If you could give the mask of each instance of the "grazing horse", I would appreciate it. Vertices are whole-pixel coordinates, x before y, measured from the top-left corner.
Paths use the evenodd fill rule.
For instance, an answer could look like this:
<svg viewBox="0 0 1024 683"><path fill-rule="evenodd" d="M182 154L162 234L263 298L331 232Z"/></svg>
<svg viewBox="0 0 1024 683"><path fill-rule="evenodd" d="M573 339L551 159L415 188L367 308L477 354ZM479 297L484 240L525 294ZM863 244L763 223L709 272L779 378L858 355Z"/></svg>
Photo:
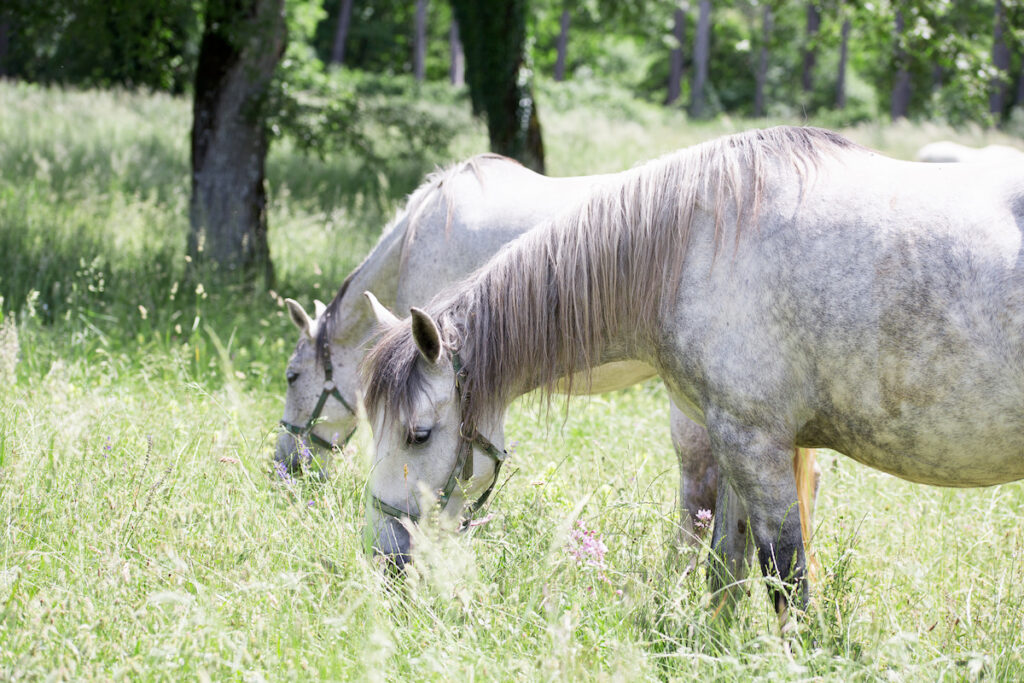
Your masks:
<svg viewBox="0 0 1024 683"><path fill-rule="evenodd" d="M363 371L376 452L368 487L368 515L378 551L403 562L411 548L404 516L417 517L436 499L452 516L489 491L501 462L502 420L508 402L529 391L605 389L660 374L677 406L706 429L724 481L717 489L721 514L724 497L735 494L747 513L762 572L782 580L769 583L769 594L784 625L788 605L806 602L805 558L792 467L793 446L831 448L867 465L915 482L944 486L985 486L1024 478L1024 170L893 161L827 130L781 127L726 136L652 161L598 187L582 204L520 237L477 271L386 331L365 359ZM713 549L738 531L719 513L713 527ZM727 561L708 573L712 591L729 581ZM601 366L619 369L599 378L589 370Z"/></svg>
<svg viewBox="0 0 1024 683"><path fill-rule="evenodd" d="M433 174L418 188L364 261L346 279L328 307L318 301L313 318L295 300L286 302L300 336L286 371L288 386L282 423L285 429L278 438L275 460L293 471L312 458L313 451L329 451L335 445L343 445L356 427L355 407L359 388L357 368L377 324L359 293L369 289L404 313L415 303L424 303L444 286L461 279L516 237L587 196L595 186L615 180L615 175L548 179L507 158L491 154L478 156ZM715 511L718 475L706 431L670 405L671 432L680 465L681 541L696 545L700 541L692 520L701 509ZM799 452L793 461L800 474L804 519L810 518L819 475L813 452ZM739 542L730 555L741 566L747 554Z"/></svg>

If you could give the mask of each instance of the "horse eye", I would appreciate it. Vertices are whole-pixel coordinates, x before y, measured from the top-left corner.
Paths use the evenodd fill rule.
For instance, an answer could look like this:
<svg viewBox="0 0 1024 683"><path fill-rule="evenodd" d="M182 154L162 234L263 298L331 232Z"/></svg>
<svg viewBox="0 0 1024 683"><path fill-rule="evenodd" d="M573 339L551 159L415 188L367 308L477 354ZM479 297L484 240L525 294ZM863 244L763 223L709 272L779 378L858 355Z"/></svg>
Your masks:
<svg viewBox="0 0 1024 683"><path fill-rule="evenodd" d="M295 371L288 371L286 374L286 378L289 385L291 385L299 378L299 373Z"/></svg>
<svg viewBox="0 0 1024 683"><path fill-rule="evenodd" d="M429 440L431 433L431 429L427 428L428 429L414 429L409 432L407 439L407 445L421 445L425 443Z"/></svg>

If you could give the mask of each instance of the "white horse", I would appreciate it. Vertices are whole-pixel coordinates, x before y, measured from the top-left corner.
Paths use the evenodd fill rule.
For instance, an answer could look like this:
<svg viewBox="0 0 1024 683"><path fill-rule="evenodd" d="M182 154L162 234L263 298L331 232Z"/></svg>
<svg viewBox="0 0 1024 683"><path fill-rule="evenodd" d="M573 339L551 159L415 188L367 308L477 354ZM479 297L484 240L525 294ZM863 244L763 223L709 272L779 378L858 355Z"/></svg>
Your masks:
<svg viewBox="0 0 1024 683"><path fill-rule="evenodd" d="M438 295L428 307L391 326L365 360L366 398L377 445L367 505L378 552L408 560L410 536L400 517L421 515L439 490L446 514L458 514L468 500L488 490L500 463L504 408L514 397L539 388L550 393L565 376L584 389L587 369L610 363L641 365L664 380L674 402L709 432L713 456L729 486L718 486L719 501L732 489L746 510L763 573L783 580L769 591L784 624L789 601L806 601L805 559L792 467L793 445L834 448L860 462L912 481L944 486L985 486L1024 478L1024 170L893 161L823 129L781 127L724 137L650 162L596 189L585 203L521 237L467 279ZM715 547L738 531L719 513L712 532ZM727 561L708 574L714 590L729 580Z"/></svg>
<svg viewBox="0 0 1024 683"><path fill-rule="evenodd" d="M315 451L327 451L347 440L357 425L354 410L359 390L357 366L376 329L376 320L357 293L372 290L404 314L415 303L423 304L444 286L459 280L488 259L509 241L588 195L597 186L615 181L616 176L550 178L535 173L508 158L483 154L432 175L411 196L405 208L387 228L375 248L347 278L328 307L318 302L312 318L298 302L287 300L288 309L300 336L287 368L288 386L282 423L286 429L278 438L275 460L292 470L311 460ZM700 541L693 521L699 510L716 510L718 468L711 456L707 432L670 405L671 434L680 465L681 539L693 545ZM805 519L809 519L820 473L813 452L799 452L793 461L800 478ZM746 555L739 539L729 555L739 564Z"/></svg>
<svg viewBox="0 0 1024 683"><path fill-rule="evenodd" d="M923 146L916 155L916 160L921 162L940 163L997 163L1024 162L1024 152L1011 146L994 144L979 148L974 148L950 141L937 141Z"/></svg>

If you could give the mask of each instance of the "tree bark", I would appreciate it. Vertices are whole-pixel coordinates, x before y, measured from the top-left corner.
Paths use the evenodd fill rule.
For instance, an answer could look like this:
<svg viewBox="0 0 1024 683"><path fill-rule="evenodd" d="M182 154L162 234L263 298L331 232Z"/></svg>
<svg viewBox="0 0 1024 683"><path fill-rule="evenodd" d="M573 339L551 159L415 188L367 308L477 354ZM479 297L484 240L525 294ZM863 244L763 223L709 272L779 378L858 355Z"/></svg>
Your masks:
<svg viewBox="0 0 1024 683"><path fill-rule="evenodd" d="M537 172L544 173L544 151L540 124L525 54L527 0L489 0L486 4L475 0L452 0L452 6L461 30L466 58L466 76L474 112L486 116L491 150L516 159Z"/></svg>
<svg viewBox="0 0 1024 683"><path fill-rule="evenodd" d="M465 58L462 44L459 37L459 30L458 23L453 16L449 34L450 62L449 78L452 85L460 87L465 84Z"/></svg>
<svg viewBox="0 0 1024 683"><path fill-rule="evenodd" d="M836 109L844 109L846 104L846 94L845 90L849 40L849 36L851 28L851 20L847 17L845 17L841 27L841 36L840 51L837 74L836 97Z"/></svg>
<svg viewBox="0 0 1024 683"><path fill-rule="evenodd" d="M686 8L681 5L676 7L674 14L673 36L675 40L675 45L670 54L670 71L666 104L671 105L677 101L681 94L681 85L684 68L684 59L683 46L685 42L686 16Z"/></svg>
<svg viewBox="0 0 1024 683"><path fill-rule="evenodd" d="M805 44L803 52L803 61L801 82L803 93L809 93L813 92L813 76L816 63L816 56L817 50L816 41L820 26L820 13L814 1L807 4L806 19L806 29Z"/></svg>
<svg viewBox="0 0 1024 683"><path fill-rule="evenodd" d="M415 26L414 49L414 77L417 82L422 82L425 78L426 44L426 30L427 8L428 0L416 0Z"/></svg>
<svg viewBox="0 0 1024 683"><path fill-rule="evenodd" d="M7 68L7 63L9 51L9 39L10 33L9 20L6 16L0 15L0 77L6 76L8 71Z"/></svg>
<svg viewBox="0 0 1024 683"><path fill-rule="evenodd" d="M767 3L763 6L762 25L762 40L756 77L754 104L754 117L764 117L765 111L765 99L764 92L766 83L769 57L769 47L773 30L773 17L771 6Z"/></svg>
<svg viewBox="0 0 1024 683"><path fill-rule="evenodd" d="M894 121L906 117L909 110L911 91L911 85L906 52L902 44L904 29L904 19L901 11L897 10L895 16L895 43L894 54L897 70L891 100L891 117Z"/></svg>
<svg viewBox="0 0 1024 683"><path fill-rule="evenodd" d="M330 58L330 63L339 65L343 64L345 48L351 20L352 0L341 0L341 4Z"/></svg>
<svg viewBox="0 0 1024 683"><path fill-rule="evenodd" d="M260 108L285 45L284 0L208 0L196 74L191 140L192 182L188 252L194 266L208 265L236 280L253 281L262 276L267 287L273 284L273 271L267 240L266 200L264 164L268 146L267 131Z"/></svg>
<svg viewBox="0 0 1024 683"><path fill-rule="evenodd" d="M698 24L695 39L693 80L691 90L690 115L698 119L704 115L705 103L705 90L707 81L710 51L710 24L711 4L710 0L700 0Z"/></svg>
<svg viewBox="0 0 1024 683"><path fill-rule="evenodd" d="M556 82L562 82L565 78L568 39L569 35L571 16L568 7L564 6L560 18L560 31L557 43L557 54L554 72L554 78Z"/></svg>
<svg viewBox="0 0 1024 683"><path fill-rule="evenodd" d="M1010 52L1005 40L1006 26L1006 20L1005 11L1001 0L995 0L994 19L994 29L992 55L993 65L1000 73L993 79L989 98L990 112L998 119L1002 117L1008 93L1009 86Z"/></svg>

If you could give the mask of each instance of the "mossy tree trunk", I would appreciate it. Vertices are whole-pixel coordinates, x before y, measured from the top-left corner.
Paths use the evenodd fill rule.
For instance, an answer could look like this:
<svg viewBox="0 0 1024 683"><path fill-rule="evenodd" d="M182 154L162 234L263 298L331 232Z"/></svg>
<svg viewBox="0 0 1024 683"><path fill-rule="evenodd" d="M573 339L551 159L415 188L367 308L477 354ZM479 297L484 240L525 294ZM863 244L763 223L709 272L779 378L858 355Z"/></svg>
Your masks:
<svg viewBox="0 0 1024 683"><path fill-rule="evenodd" d="M710 0L700 0L697 28L694 41L694 68L692 74L692 80L689 110L691 117L700 118L704 116L706 96L705 90L708 78L710 54L711 20L712 5Z"/></svg>
<svg viewBox="0 0 1024 683"><path fill-rule="evenodd" d="M541 129L532 87L531 71L526 62L525 52L527 0L490 0L486 3L475 0L452 0L453 9L459 26L466 59L466 76L474 112L486 117L491 150L519 160L526 167L544 173L544 153Z"/></svg>
<svg viewBox="0 0 1024 683"><path fill-rule="evenodd" d="M286 38L283 0L208 0L196 74L191 142L192 173L191 224L187 248L194 266L211 267L234 280L253 282L262 277L267 287L273 284L273 272L267 240L265 165L268 143L263 107L274 71L284 50Z"/></svg>
<svg viewBox="0 0 1024 683"><path fill-rule="evenodd" d="M681 94L681 85L685 64L683 48L685 42L687 13L685 5L681 4L674 9L673 37L675 41L670 54L670 69L666 104L671 105L677 102Z"/></svg>

